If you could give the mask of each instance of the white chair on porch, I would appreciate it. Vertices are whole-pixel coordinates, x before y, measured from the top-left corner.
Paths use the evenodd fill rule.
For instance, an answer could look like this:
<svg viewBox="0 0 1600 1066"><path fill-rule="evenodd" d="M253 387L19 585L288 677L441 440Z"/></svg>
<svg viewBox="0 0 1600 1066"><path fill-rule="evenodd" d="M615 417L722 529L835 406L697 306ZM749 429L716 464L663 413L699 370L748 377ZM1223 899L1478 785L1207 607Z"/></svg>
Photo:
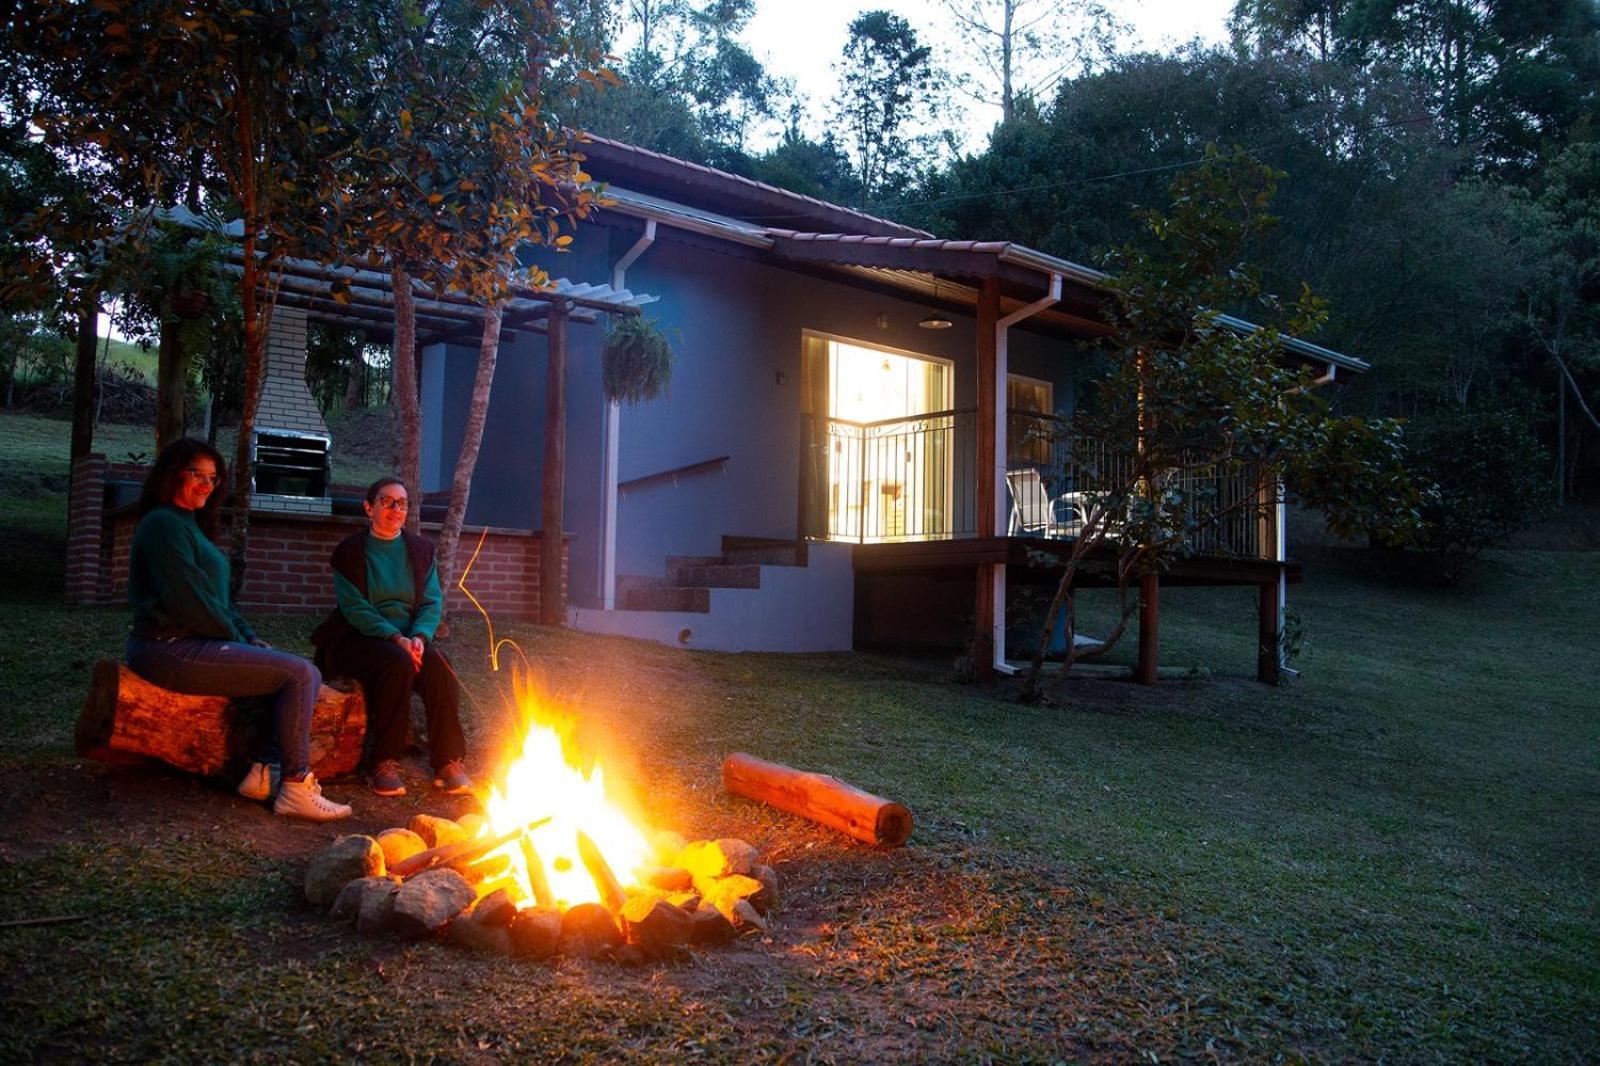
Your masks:
<svg viewBox="0 0 1600 1066"><path fill-rule="evenodd" d="M1046 490L1039 472L1031 467L1007 471L1006 478L1011 500L1008 536L1030 536L1057 539L1077 537L1084 526L1086 502L1082 493L1073 492L1063 494L1052 499Z"/></svg>

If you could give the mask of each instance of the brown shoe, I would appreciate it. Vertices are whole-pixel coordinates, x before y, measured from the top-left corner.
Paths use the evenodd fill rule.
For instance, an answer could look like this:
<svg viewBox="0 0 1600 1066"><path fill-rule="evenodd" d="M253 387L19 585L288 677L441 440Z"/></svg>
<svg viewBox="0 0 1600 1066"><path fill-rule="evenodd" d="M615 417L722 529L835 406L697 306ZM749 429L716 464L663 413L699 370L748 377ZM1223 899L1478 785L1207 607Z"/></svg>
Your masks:
<svg viewBox="0 0 1600 1066"><path fill-rule="evenodd" d="M434 783L436 789L447 794L464 794L470 792L472 785L470 778L465 771L462 760L452 760L437 768Z"/></svg>
<svg viewBox="0 0 1600 1066"><path fill-rule="evenodd" d="M387 797L398 797L406 794L406 787L400 773L399 760L389 759L378 762L367 778L369 786L376 795Z"/></svg>

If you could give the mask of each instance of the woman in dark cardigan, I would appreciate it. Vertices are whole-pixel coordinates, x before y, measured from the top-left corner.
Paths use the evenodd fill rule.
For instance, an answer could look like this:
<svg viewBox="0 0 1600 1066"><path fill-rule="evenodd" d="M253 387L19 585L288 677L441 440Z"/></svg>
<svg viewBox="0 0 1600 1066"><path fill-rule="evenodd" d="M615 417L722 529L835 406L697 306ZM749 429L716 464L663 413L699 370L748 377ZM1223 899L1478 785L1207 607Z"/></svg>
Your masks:
<svg viewBox="0 0 1600 1066"><path fill-rule="evenodd" d="M472 785L464 768L465 742L459 718L459 687L453 668L432 641L443 614L443 598L431 543L403 531L410 500L402 480L387 476L369 486L364 505L370 527L343 540L332 554L337 608L311 637L318 650L317 661L330 676L352 677L362 685L367 703L370 750L367 777L373 792L387 797L406 794L400 767L410 721L409 711L413 692L420 694L426 710L435 788L450 794L468 793Z"/></svg>
<svg viewBox="0 0 1600 1066"><path fill-rule="evenodd" d="M127 664L137 674L162 687L181 693L235 697L271 696L276 740L251 768L237 790L252 800L273 799L273 811L280 815L327 821L349 816L352 808L326 799L309 768L309 731L321 678L315 666L300 657L274 650L256 635L231 602L229 559L212 543L218 527L219 484L226 478L222 455L203 442L183 438L163 449L145 483L139 506L140 520L132 538L128 589L133 618L126 651Z"/></svg>

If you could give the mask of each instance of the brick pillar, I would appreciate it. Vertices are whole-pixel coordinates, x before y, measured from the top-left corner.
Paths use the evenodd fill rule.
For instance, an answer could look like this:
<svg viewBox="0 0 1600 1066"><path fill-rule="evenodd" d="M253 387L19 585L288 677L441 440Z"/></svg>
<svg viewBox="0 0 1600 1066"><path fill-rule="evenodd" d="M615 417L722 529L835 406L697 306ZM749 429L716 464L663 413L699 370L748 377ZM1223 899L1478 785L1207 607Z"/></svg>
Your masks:
<svg viewBox="0 0 1600 1066"><path fill-rule="evenodd" d="M108 464L105 456L96 452L81 457L73 464L68 497L68 521L64 589L67 604L78 605L97 603L100 597L104 496Z"/></svg>

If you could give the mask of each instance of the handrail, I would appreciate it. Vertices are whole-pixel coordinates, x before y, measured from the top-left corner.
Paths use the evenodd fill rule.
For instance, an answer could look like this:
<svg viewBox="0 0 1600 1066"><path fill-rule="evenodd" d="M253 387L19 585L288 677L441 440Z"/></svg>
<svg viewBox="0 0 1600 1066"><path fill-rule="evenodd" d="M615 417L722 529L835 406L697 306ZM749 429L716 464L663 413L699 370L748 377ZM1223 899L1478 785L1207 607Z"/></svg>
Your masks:
<svg viewBox="0 0 1600 1066"><path fill-rule="evenodd" d="M630 490L665 481L677 482L680 478L709 472L722 467L730 460L730 456L722 456L638 477L618 484L617 491L620 495Z"/></svg>

